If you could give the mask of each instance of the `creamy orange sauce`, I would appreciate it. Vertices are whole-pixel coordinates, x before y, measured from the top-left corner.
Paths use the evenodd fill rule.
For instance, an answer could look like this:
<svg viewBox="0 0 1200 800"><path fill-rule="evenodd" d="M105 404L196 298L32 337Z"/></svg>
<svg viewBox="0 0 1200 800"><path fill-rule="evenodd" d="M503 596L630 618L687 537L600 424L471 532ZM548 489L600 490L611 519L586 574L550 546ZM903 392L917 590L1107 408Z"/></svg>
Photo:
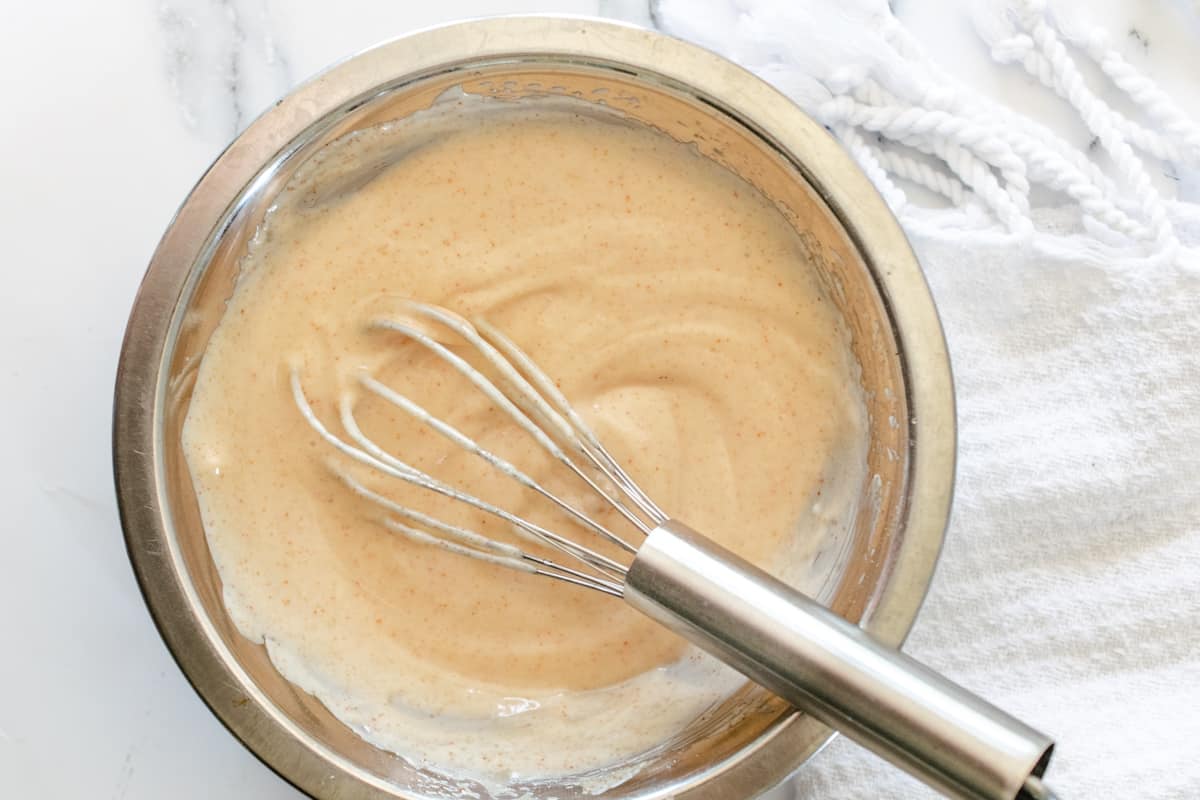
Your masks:
<svg viewBox="0 0 1200 800"><path fill-rule="evenodd" d="M245 636L267 644L279 668L372 742L423 764L500 781L573 773L621 761L668 739L739 682L619 600L414 544L383 529L371 508L330 474L329 463L346 464L302 420L288 389L289 369L297 369L318 416L338 433L337 401L350 396L363 429L390 452L422 469L549 526L581 536L538 498L396 409L363 395L356 378L365 369L545 482L630 533L463 379L420 347L366 325L375 317L403 316L402 301L410 297L486 318L536 359L627 469L665 510L741 554L800 580L823 537L847 527L864 474L864 412L842 322L803 260L795 232L772 206L740 179L681 145L647 130L561 112L519 115L505 112L440 127L436 137L402 125L358 135L336 145L291 185L244 261L243 275L202 361L184 432L187 456L230 612ZM355 471L375 489L435 515L511 541L503 525L431 495ZM422 143L366 182L345 176L405 138Z"/></svg>

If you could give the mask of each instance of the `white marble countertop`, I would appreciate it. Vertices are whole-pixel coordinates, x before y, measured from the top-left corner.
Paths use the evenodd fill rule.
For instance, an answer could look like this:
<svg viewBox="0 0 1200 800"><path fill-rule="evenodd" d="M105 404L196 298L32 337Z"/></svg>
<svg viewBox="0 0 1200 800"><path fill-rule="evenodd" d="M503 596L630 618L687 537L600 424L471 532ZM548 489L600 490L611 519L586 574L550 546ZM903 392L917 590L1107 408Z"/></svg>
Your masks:
<svg viewBox="0 0 1200 800"><path fill-rule="evenodd" d="M0 232L7 288L0 296L1 411L8 422L0 458L0 480L9 512L0 585L0 776L0 795L16 798L295 798L300 796L246 752L202 705L170 658L149 619L126 558L112 490L109 442L112 383L125 319L143 271L162 231L196 179L231 137L271 100L333 60L412 29L458 18L501 13L541 11L609 15L649 25L652 16L640 0L441 0L437 3L291 0L149 0L106 2L12 3L0 32L7 64L1 80L8 110L0 132ZM899 0L897 13L966 80L979 79L981 90L1018 98L1029 81L1018 74L997 78L985 67L960 15L935 0ZM1159 64L1157 77L1195 110L1200 98L1185 39L1138 15L1143 3L1113 3L1104 13L1116 31L1128 31L1129 46ZM1040 93L1029 97L1051 119L1059 111Z"/></svg>

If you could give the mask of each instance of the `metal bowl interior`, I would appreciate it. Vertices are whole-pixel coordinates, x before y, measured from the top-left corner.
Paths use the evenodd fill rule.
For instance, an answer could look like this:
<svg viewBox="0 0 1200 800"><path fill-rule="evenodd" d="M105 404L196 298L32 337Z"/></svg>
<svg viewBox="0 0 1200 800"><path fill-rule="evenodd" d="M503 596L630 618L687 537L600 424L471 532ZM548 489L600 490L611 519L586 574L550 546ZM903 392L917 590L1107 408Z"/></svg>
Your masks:
<svg viewBox="0 0 1200 800"><path fill-rule="evenodd" d="M929 583L948 515L954 468L954 412L947 356L936 315L918 266L897 224L867 181L823 130L767 85L709 52L655 33L597 21L561 18L508 18L476 21L427 31L371 49L331 69L282 100L235 141L198 184L161 241L134 307L122 353L114 412L114 459L119 503L131 558L154 618L183 671L218 717L259 757L296 786L319 798L461 797L467 788L367 745L319 703L278 676L263 648L241 637L224 611L220 580L208 551L179 438L197 366L234 286L240 258L280 189L309 157L342 135L418 112L450 89L525 105L562 97L651 126L734 170L772 200L799 232L810 261L849 325L870 416L869 474L851 537L826 547L826 603L893 645L903 641ZM608 794L620 798L753 796L784 779L828 739L829 730L751 684L678 738L646 756L640 771ZM531 785L531 796L575 797L572 786Z"/></svg>

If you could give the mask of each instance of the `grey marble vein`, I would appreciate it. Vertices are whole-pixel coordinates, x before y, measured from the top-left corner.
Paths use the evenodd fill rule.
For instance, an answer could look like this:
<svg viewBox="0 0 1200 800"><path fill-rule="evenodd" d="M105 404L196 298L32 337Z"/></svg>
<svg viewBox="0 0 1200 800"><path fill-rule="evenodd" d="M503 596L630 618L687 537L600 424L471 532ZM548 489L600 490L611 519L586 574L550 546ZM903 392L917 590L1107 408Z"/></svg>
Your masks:
<svg viewBox="0 0 1200 800"><path fill-rule="evenodd" d="M617 19L651 28L658 28L657 7L657 0L599 0L597 10L600 16Z"/></svg>
<svg viewBox="0 0 1200 800"><path fill-rule="evenodd" d="M236 134L254 117L291 86L292 80L287 61L278 48L264 0L166 0L159 6L158 23L163 38L167 76L185 125L204 138L225 142Z"/></svg>

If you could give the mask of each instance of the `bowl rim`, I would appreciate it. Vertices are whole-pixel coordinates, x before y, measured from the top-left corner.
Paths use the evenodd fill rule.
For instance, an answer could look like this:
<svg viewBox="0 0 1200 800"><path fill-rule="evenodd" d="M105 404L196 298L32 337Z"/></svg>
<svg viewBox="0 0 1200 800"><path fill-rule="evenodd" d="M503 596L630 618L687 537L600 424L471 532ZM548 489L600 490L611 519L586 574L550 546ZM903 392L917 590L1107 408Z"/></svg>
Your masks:
<svg viewBox="0 0 1200 800"><path fill-rule="evenodd" d="M223 724L262 762L305 794L363 800L396 796L390 784L368 775L334 753L310 741L259 692L224 645L210 619L195 611L201 605L174 540L163 483L161 435L168 361L175 344L177 307L217 224L263 168L320 118L380 85L465 63L506 58L571 58L583 63L621 65L663 78L709 100L789 156L819 192L860 253L884 299L902 359L910 415L908 513L884 585L863 626L887 644L902 644L930 586L948 522L955 474L956 422L950 363L941 326L920 266L895 218L870 182L831 136L780 92L739 66L695 44L627 24L581 16L500 16L452 23L394 38L336 63L287 94L246 128L209 167L174 216L149 263L128 321L117 370L113 411L113 464L117 498L127 549L141 592L164 641L190 684ZM754 795L784 780L831 738L832 732L809 717L795 713L782 718L751 745L670 790L669 795L694 800Z"/></svg>

